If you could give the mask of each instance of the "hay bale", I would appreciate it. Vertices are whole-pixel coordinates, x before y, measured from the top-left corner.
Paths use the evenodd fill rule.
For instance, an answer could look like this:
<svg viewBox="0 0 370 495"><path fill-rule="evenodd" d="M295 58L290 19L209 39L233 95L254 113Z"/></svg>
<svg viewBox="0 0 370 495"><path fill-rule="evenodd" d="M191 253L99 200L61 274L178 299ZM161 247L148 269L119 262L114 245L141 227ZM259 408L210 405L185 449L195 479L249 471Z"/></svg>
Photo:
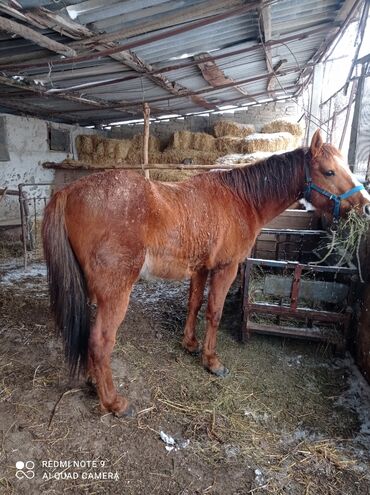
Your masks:
<svg viewBox="0 0 370 495"><path fill-rule="evenodd" d="M131 145L131 140L127 139L124 139L120 140L115 140L114 147L114 159L118 162L123 162L126 158Z"/></svg>
<svg viewBox="0 0 370 495"><path fill-rule="evenodd" d="M219 156L220 154L214 151L185 150L171 149L167 148L161 155L159 158L161 161L156 163L167 163L182 164L184 160L191 159L192 165L214 164Z"/></svg>
<svg viewBox="0 0 370 495"><path fill-rule="evenodd" d="M303 127L297 122L291 120L285 119L277 119L264 125L261 130L262 133L271 133L284 132L288 132L294 136L301 138L303 137L304 131Z"/></svg>
<svg viewBox="0 0 370 495"><path fill-rule="evenodd" d="M76 147L78 155L78 157L83 156L81 155L87 156L92 154L93 150L93 146L92 137L87 135L79 135L77 136L76 137Z"/></svg>
<svg viewBox="0 0 370 495"><path fill-rule="evenodd" d="M277 151L286 151L294 149L296 141L295 137L291 134L287 132L281 132L277 133L273 133L269 134L265 133L258 133L252 134L243 139L241 143L241 147L240 151L243 153L253 153L259 151L268 151L272 152Z"/></svg>
<svg viewBox="0 0 370 495"><path fill-rule="evenodd" d="M195 133L188 131L176 131L173 135L170 142L169 148L179 150L186 150L209 151L215 151L215 138L209 134L205 133Z"/></svg>
<svg viewBox="0 0 370 495"><path fill-rule="evenodd" d="M143 149L143 134L137 134L130 140L131 142L129 152L131 153L144 150ZM160 151L160 140L156 137L150 134L149 138L148 151L151 152Z"/></svg>
<svg viewBox="0 0 370 495"><path fill-rule="evenodd" d="M242 139L237 137L229 136L222 136L224 137L220 137L216 138L216 149L221 153L236 153L240 152L241 148Z"/></svg>
<svg viewBox="0 0 370 495"><path fill-rule="evenodd" d="M222 120L215 123L214 128L214 133L216 137L232 136L235 137L246 137L251 134L255 133L255 129L253 125L245 124L241 124L236 122L230 121Z"/></svg>
<svg viewBox="0 0 370 495"><path fill-rule="evenodd" d="M164 182L176 182L180 181L185 180L199 173L199 171L189 170L190 171L184 170L150 170L150 179L159 181Z"/></svg>

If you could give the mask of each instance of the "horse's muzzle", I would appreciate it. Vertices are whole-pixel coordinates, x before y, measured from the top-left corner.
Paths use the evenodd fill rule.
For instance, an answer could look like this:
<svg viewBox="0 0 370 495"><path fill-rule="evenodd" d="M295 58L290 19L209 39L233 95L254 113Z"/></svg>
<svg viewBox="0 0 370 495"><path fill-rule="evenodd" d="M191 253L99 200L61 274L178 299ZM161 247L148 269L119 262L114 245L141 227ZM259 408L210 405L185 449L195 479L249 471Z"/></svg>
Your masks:
<svg viewBox="0 0 370 495"><path fill-rule="evenodd" d="M370 203L368 203L363 206L363 212L365 217L370 220Z"/></svg>

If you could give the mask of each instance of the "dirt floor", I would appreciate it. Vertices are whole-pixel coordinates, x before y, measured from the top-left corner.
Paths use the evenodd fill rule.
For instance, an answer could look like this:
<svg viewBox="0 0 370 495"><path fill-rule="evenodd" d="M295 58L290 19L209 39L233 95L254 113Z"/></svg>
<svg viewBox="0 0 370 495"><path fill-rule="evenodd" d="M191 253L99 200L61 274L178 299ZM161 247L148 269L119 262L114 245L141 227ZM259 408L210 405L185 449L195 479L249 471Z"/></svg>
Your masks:
<svg viewBox="0 0 370 495"><path fill-rule="evenodd" d="M100 414L96 395L82 382L70 382L63 361L61 343L55 335L49 312L44 265L36 264L24 273L18 260L0 261L0 487L0 494L175 494L179 495L214 494L364 495L370 493L370 390L349 358L339 360L334 358L330 349L310 343L255 336L246 347L237 341L240 313L237 287L233 289L228 298L219 335L219 352L231 373L226 379L215 378L202 368L198 358L185 354L179 345L186 312L187 283L141 282L134 288L127 318L120 332L113 359L114 382L130 397L138 412L137 418L128 420ZM199 317L199 332L203 333L203 318Z"/></svg>

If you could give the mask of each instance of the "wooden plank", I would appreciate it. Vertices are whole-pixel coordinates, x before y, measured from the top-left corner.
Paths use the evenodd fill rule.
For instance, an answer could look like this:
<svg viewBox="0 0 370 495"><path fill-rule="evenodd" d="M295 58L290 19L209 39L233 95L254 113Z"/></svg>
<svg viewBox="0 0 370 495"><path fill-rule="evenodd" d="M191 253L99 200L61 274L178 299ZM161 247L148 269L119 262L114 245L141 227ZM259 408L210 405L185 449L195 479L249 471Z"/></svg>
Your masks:
<svg viewBox="0 0 370 495"><path fill-rule="evenodd" d="M149 178L149 171L147 167L149 163L148 155L149 149L149 136L150 114L150 108L147 102L143 104L144 124L143 147L143 163L145 171L144 170L145 176L148 180Z"/></svg>
<svg viewBox="0 0 370 495"><path fill-rule="evenodd" d="M44 48L62 55L70 57L76 56L76 52L72 47L71 49L68 45L64 45L49 38L26 26L4 17L0 17L0 29L9 33L17 35L25 39L27 39Z"/></svg>
<svg viewBox="0 0 370 495"><path fill-rule="evenodd" d="M348 318L350 313L340 313L317 310L314 310L310 308L299 308L293 312L290 307L264 303L250 303L247 308L249 312L263 314L276 314L281 316L303 319L309 318L313 320L325 322L345 322Z"/></svg>
<svg viewBox="0 0 370 495"><path fill-rule="evenodd" d="M343 336L337 331L332 330L328 332L322 330L305 327L297 328L299 327L279 326L272 326L248 321L247 325L249 330L255 333L282 336L294 338L307 339L318 341L326 341L335 344L343 340Z"/></svg>

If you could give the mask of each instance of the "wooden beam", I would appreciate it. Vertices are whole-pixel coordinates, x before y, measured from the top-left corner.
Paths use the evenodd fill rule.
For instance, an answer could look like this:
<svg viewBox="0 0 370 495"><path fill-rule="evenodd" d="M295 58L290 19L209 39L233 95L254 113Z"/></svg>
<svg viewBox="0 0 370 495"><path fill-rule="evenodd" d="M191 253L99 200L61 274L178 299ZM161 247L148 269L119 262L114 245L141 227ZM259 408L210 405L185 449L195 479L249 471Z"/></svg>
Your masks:
<svg viewBox="0 0 370 495"><path fill-rule="evenodd" d="M148 179L150 178L149 174L149 170L147 170L147 167L149 163L149 137L150 115L150 108L148 103L144 103L143 106L144 123L143 144L143 165L145 177Z"/></svg>
<svg viewBox="0 0 370 495"><path fill-rule="evenodd" d="M0 29L9 33L13 35L17 35L25 39L29 40L38 45L49 50L68 57L72 57L76 56L76 51L66 45L61 44L49 38L26 26L4 17L0 17Z"/></svg>
<svg viewBox="0 0 370 495"><path fill-rule="evenodd" d="M215 88L231 82L235 82L233 79L225 75L221 68L220 68L214 60L209 60L210 57L208 53L199 53L193 57L197 64L197 65L201 72L203 77L209 84ZM237 85L233 87L234 89L245 96L248 96L248 92L244 89Z"/></svg>
<svg viewBox="0 0 370 495"><path fill-rule="evenodd" d="M261 0L260 14L260 18L259 20L261 29L261 33L263 40L265 54L266 66L269 76L267 80L266 87L269 96L273 97L273 90L275 86L276 82L272 58L272 50L269 44L265 45L265 43L268 43L272 38L271 10L270 5L266 4L266 0Z"/></svg>
<svg viewBox="0 0 370 495"><path fill-rule="evenodd" d="M111 104L109 102L88 98L83 97L79 95L67 94L62 93L52 94L51 95L47 94L47 90L44 86L35 84L32 80L25 78L19 80L0 75L0 85L4 85L10 87L15 88L37 94L39 96L52 97L73 102L78 104L91 106L95 109L104 110L108 108L111 109ZM70 110L64 110L59 113L64 116L60 118L67 120L66 114L77 113L82 110L77 109ZM44 110L50 115L55 115L58 113L52 110L40 109L38 113L42 113ZM116 111L122 111L118 107ZM34 105L33 108L37 108ZM127 111L123 112L127 114Z"/></svg>

